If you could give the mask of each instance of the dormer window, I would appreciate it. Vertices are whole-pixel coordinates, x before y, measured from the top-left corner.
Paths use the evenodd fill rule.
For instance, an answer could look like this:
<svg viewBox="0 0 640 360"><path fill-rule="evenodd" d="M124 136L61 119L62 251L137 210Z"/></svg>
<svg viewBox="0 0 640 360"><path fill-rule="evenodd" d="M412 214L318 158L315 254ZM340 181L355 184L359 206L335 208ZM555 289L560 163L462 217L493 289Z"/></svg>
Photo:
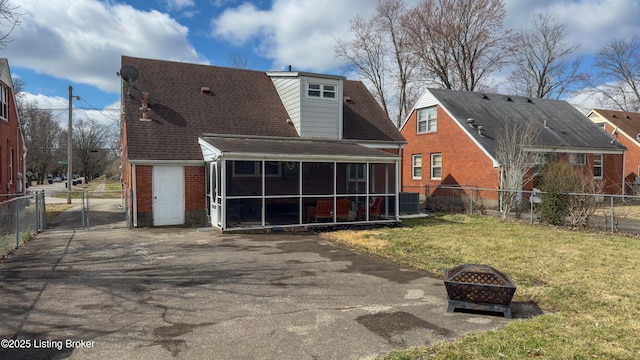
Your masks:
<svg viewBox="0 0 640 360"><path fill-rule="evenodd" d="M336 96L336 86L332 85L313 83L308 83L307 88L307 95L310 97L323 98L327 98L334 99Z"/></svg>

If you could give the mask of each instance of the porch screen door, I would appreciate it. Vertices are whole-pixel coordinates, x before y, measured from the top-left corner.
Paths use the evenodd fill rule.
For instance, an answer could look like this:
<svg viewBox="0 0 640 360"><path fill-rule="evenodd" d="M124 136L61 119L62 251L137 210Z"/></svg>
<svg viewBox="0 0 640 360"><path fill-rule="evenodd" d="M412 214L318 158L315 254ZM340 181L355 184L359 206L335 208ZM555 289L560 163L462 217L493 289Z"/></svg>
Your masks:
<svg viewBox="0 0 640 360"><path fill-rule="evenodd" d="M211 224L216 227L221 228L220 203L221 198L220 195L220 187L219 180L220 178L218 162L210 162L209 165L209 188L210 190L208 195L210 207L209 211Z"/></svg>

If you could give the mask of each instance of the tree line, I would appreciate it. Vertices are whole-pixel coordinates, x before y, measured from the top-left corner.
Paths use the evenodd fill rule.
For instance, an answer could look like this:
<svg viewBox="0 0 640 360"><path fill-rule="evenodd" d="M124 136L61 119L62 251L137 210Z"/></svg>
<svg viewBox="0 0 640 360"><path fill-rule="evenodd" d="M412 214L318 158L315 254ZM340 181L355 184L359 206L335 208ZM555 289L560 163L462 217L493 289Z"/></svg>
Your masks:
<svg viewBox="0 0 640 360"><path fill-rule="evenodd" d="M373 17L366 19L356 15L349 23L351 37L347 40L336 40L335 57L346 65L346 71L352 72L367 83L371 91L386 112L399 126L425 88L430 87L458 90L496 92L499 86L504 86L515 95L555 99L581 94L594 99L601 107L617 110L635 112L640 111L640 41L636 35L626 39L613 39L597 52L589 69L585 69L583 58L577 54L581 44L569 42L568 30L552 12L533 14L530 26L520 30L506 29L503 23L506 16L505 6L503 0L423 0L413 7L408 7L403 0L379 0ZM506 83L497 83L497 75L507 71Z"/></svg>
<svg viewBox="0 0 640 360"><path fill-rule="evenodd" d="M45 183L47 175L62 176L66 174L67 165L62 162L68 161L68 130L62 127L53 114L51 110L40 108L35 102L27 100L23 91L24 83L18 78L14 83L18 113L27 150L26 157L26 174L29 178L36 177L38 184ZM74 121L72 131L73 172L83 176L88 183L95 177L109 172L119 174L117 167L119 163L119 133L110 131L109 127L102 125L94 119L80 119Z"/></svg>

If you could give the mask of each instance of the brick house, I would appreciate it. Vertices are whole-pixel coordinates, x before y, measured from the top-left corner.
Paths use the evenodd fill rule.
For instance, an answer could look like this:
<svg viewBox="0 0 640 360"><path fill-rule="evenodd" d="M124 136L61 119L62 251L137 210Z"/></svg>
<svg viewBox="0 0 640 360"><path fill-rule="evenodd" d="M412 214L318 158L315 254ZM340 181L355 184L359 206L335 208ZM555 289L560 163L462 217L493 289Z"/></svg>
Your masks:
<svg viewBox="0 0 640 360"><path fill-rule="evenodd" d="M428 89L420 98L412 111L401 127L401 132L407 141L403 151L402 185L403 191L424 192L425 188L429 188L429 196L438 195L438 187L468 187L493 190L482 192L482 200L497 204L501 187L502 166L497 159L496 140L506 121L523 125L533 121L541 129L537 135L536 144L529 147L528 152L540 154L540 162L530 171L538 171L549 159L565 159L584 172L589 173L595 178L604 181L605 193L621 194L623 181L621 177L625 147L613 141L584 115L565 101L542 99L532 99L524 97L437 89ZM536 185L529 181L520 188L511 190L530 190Z"/></svg>
<svg viewBox="0 0 640 360"><path fill-rule="evenodd" d="M13 83L8 61L5 57L0 59L0 202L8 199L7 194L14 195L24 193L25 189L25 157L26 153L22 131L20 125L20 121L17 109Z"/></svg>
<svg viewBox="0 0 640 360"><path fill-rule="evenodd" d="M627 148L625 155L624 167L625 187L625 194L640 195L640 113L607 110L601 109L593 109L586 115L589 119L598 125L615 140Z"/></svg>
<svg viewBox="0 0 640 360"><path fill-rule="evenodd" d="M124 187L132 192L131 206L133 226L188 225L208 225L221 230L259 229L332 225L342 223L395 222L398 218L398 200L401 154L404 139L362 83L338 76L297 72L265 72L122 56L123 150L123 171Z"/></svg>

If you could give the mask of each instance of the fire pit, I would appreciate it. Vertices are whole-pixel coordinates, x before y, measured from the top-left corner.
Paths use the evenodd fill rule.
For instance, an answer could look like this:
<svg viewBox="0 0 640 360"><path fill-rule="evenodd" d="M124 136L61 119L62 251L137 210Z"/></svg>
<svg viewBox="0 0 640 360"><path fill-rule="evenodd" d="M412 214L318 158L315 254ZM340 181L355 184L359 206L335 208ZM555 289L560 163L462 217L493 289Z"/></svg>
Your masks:
<svg viewBox="0 0 640 360"><path fill-rule="evenodd" d="M510 303L516 289L515 283L508 275L496 270L490 266L479 264L465 264L446 270L445 275L445 285L448 296L448 312L453 312L456 308L478 310L496 312L502 312L505 318L511 318Z"/></svg>

